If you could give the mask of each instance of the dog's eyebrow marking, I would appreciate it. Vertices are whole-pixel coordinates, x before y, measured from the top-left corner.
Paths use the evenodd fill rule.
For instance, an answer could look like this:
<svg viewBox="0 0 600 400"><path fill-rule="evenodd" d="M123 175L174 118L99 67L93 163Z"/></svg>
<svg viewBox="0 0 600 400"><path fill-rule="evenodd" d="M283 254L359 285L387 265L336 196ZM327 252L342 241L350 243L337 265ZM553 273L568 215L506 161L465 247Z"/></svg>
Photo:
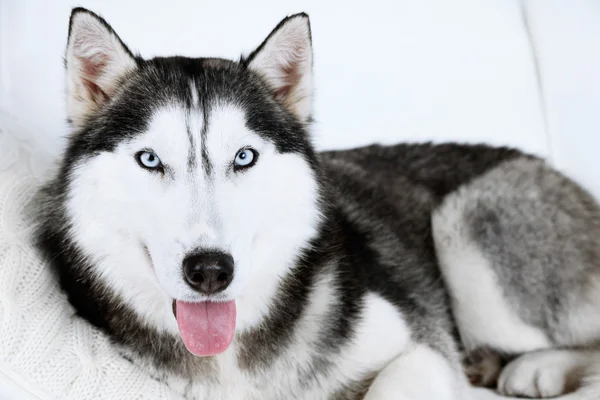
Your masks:
<svg viewBox="0 0 600 400"><path fill-rule="evenodd" d="M190 145L188 155L188 171L191 172L195 169L197 165L196 156L196 142L194 139L194 133L192 129L191 122L191 112L197 112L199 108L199 99L198 90L195 79L192 78L189 83L189 87L191 96L190 102L186 114L186 119L185 124L189 142Z"/></svg>
<svg viewBox="0 0 600 400"><path fill-rule="evenodd" d="M206 143L206 139L208 130L209 112L209 103L205 101L201 102L196 81L192 78L189 83L190 92L191 96L186 115L186 127L188 136L190 143L190 149L188 157L188 168L191 172L197 165L196 142L194 139L194 133L191 124L191 113L195 112L199 113L202 112L202 116L200 132L200 155L205 173L207 177L211 175L212 171L212 165L210 160Z"/></svg>
<svg viewBox="0 0 600 400"><path fill-rule="evenodd" d="M191 117L189 109L185 115L185 122L186 130L190 146L188 153L188 171L191 172L196 168L196 147L191 125Z"/></svg>
<svg viewBox="0 0 600 400"><path fill-rule="evenodd" d="M203 108L203 123L201 131L201 150L202 164L204 168L207 177L211 175L212 171L212 164L211 164L207 148L206 140L207 136L208 129L209 123L209 113L208 104L205 104Z"/></svg>

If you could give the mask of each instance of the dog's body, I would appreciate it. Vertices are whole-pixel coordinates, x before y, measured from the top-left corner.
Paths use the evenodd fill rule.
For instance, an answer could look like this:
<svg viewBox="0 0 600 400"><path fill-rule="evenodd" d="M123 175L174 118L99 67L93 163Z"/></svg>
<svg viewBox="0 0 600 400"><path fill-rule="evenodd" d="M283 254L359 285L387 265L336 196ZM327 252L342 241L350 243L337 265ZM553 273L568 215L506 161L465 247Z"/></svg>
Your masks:
<svg viewBox="0 0 600 400"><path fill-rule="evenodd" d="M517 395L560 395L570 389L568 378L599 358L596 353L543 351L554 347L590 347L600 340L600 210L589 194L536 158L511 149L449 144L380 146L317 154L309 140L312 58L308 20L303 14L285 19L256 51L238 63L217 59L160 58L147 61L133 55L101 18L79 8L72 15L67 53L68 111L74 130L58 175L43 189L39 245L58 270L62 285L79 314L112 335L125 355L192 399L468 399L471 395L458 352L487 348L512 357L538 350L512 362L499 379L502 392ZM573 399L596 399L583 389ZM550 372L552 379L539 383Z"/></svg>

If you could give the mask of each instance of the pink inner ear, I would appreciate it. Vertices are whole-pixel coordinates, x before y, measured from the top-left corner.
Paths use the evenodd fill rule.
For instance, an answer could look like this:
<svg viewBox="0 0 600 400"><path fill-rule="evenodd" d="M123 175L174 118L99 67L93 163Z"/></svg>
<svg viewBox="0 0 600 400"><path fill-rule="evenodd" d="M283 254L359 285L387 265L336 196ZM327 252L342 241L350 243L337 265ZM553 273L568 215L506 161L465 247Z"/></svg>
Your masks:
<svg viewBox="0 0 600 400"><path fill-rule="evenodd" d="M301 58L301 50L297 50L297 51L293 53L294 57L292 61L280 66L283 78L284 84L275 91L275 96L281 99L285 99L289 96L291 91L300 83L302 77L300 72Z"/></svg>
<svg viewBox="0 0 600 400"><path fill-rule="evenodd" d="M297 64L291 64L281 68L284 79L283 78L284 84L275 90L275 95L277 98L284 99L289 96L290 92L300 81L300 75L298 69Z"/></svg>
<svg viewBox="0 0 600 400"><path fill-rule="evenodd" d="M96 54L92 56L87 58L83 57L77 57L82 66L82 71L85 77L89 79L95 79L102 74L109 62L109 57L105 55L100 54Z"/></svg>
<svg viewBox="0 0 600 400"><path fill-rule="evenodd" d="M97 104L101 104L105 102L109 99L108 95L97 85L93 82L86 79L84 79L83 82L87 92L92 100Z"/></svg>
<svg viewBox="0 0 600 400"><path fill-rule="evenodd" d="M83 75L82 82L91 99L98 104L103 103L109 99L108 95L104 92L96 82L101 75L102 75L109 63L109 57L101 54L97 54L88 58L78 57L82 67L82 71Z"/></svg>

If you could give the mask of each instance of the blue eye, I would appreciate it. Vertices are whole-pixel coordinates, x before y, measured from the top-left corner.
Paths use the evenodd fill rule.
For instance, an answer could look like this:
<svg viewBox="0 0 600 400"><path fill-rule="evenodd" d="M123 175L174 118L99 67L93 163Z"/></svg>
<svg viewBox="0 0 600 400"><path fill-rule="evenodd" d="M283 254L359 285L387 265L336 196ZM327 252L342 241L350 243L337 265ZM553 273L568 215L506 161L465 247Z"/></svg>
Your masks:
<svg viewBox="0 0 600 400"><path fill-rule="evenodd" d="M160 159L154 152L150 151L141 151L136 154L136 158L140 166L146 169L155 170L162 170L162 164Z"/></svg>
<svg viewBox="0 0 600 400"><path fill-rule="evenodd" d="M239 170L251 167L255 164L258 157L258 153L254 149L248 148L243 148L238 151L235 157L234 162L234 170Z"/></svg>

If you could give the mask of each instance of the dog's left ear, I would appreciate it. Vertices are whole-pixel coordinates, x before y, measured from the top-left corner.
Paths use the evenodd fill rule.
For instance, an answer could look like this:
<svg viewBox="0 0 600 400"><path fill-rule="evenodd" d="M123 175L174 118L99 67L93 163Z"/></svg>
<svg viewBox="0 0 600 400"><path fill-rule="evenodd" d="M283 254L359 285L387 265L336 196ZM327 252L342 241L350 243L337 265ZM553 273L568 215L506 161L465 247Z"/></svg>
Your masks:
<svg viewBox="0 0 600 400"><path fill-rule="evenodd" d="M285 106L303 122L309 122L312 112L313 83L312 78L312 48L310 23L308 15L303 12L286 18L280 22L267 38L245 61L248 67L263 76L276 98L282 101Z"/></svg>
<svg viewBox="0 0 600 400"><path fill-rule="evenodd" d="M67 110L68 118L74 126L79 126L90 116L107 104L127 75L138 67L138 60L121 40L105 20L91 11L81 8L74 8L70 20L68 41L65 58L67 85Z"/></svg>

